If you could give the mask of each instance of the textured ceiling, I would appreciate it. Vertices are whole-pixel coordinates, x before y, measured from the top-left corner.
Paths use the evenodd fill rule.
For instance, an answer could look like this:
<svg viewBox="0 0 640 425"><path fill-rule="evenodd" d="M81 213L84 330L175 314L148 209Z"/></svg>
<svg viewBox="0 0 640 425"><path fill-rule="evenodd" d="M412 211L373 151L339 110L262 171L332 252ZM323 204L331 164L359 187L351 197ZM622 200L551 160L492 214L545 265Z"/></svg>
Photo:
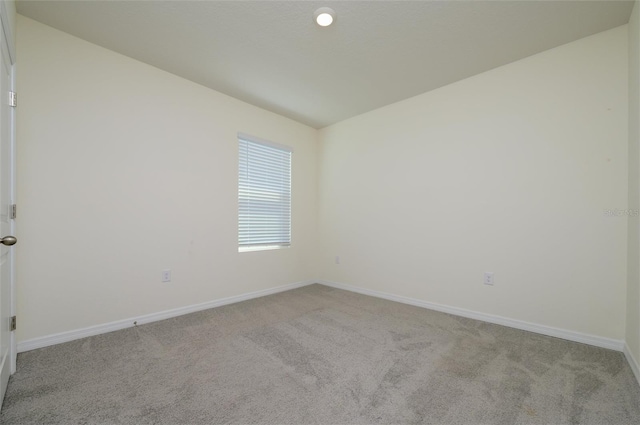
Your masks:
<svg viewBox="0 0 640 425"><path fill-rule="evenodd" d="M623 1L233 1L43 1L21 0L16 3L19 13L53 27L237 98L318 128L433 89L557 46L627 23L634 3ZM314 11L321 6L333 7L337 15L334 25L322 29L312 21Z"/></svg>

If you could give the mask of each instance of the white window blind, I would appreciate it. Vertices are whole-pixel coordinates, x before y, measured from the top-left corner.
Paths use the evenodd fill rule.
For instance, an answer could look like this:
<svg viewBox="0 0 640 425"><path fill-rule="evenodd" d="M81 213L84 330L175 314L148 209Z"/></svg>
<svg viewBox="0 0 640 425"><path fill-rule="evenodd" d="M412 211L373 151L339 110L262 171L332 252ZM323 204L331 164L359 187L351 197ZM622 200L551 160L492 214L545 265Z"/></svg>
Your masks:
<svg viewBox="0 0 640 425"><path fill-rule="evenodd" d="M291 148L257 140L243 135L239 135L239 184L238 188L239 202L239 250L289 246L291 241Z"/></svg>

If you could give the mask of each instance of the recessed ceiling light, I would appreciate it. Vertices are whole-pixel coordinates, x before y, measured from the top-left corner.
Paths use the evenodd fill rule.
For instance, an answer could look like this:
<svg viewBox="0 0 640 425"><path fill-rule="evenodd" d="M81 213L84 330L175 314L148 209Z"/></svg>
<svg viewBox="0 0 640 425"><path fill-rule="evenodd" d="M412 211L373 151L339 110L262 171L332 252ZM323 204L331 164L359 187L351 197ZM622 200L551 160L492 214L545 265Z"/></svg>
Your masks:
<svg viewBox="0 0 640 425"><path fill-rule="evenodd" d="M335 18L335 12L333 9L326 7L321 7L315 11L314 16L316 23L321 26L325 27L331 25Z"/></svg>

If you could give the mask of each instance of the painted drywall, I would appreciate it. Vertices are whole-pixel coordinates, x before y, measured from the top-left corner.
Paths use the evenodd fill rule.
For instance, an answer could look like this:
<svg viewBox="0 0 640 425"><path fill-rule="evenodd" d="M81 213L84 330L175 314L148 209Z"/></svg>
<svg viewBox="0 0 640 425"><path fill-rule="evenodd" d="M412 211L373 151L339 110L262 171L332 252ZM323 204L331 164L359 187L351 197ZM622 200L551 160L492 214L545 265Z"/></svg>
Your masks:
<svg viewBox="0 0 640 425"><path fill-rule="evenodd" d="M3 25L5 26L7 32L2 35L6 36L12 63L15 63L15 47L16 15L16 7L15 0L2 0Z"/></svg>
<svg viewBox="0 0 640 425"><path fill-rule="evenodd" d="M416 299L614 339L629 338L631 310L625 315L626 276L627 196L627 154L627 26L593 36L326 128L320 132L192 83L19 16L18 29L20 112L18 119L18 285L19 342L129 318L263 290L316 277ZM236 132L240 131L294 147L293 248L283 250L237 254L236 246ZM495 271L495 286L481 285L483 271ZM160 270L172 268L173 283L160 284Z"/></svg>
<svg viewBox="0 0 640 425"><path fill-rule="evenodd" d="M303 281L315 274L317 130L216 92L20 16L17 25L19 111L17 123L18 206L17 284L18 342L49 335ZM292 165L292 247L287 249L242 253L237 252L237 136L238 131L293 147ZM172 283L161 283L161 270L172 269Z"/></svg>
<svg viewBox="0 0 640 425"><path fill-rule="evenodd" d="M628 217L628 279L626 313L626 332L625 339L628 348L636 363L640 361L640 219L639 215L640 209L640 2L636 1L630 19L628 27L629 39L629 151L628 155L629 167L628 183L629 187L628 196L630 213Z"/></svg>
<svg viewBox="0 0 640 425"><path fill-rule="evenodd" d="M626 25L545 52L422 95L364 114L321 130L319 154L319 184L320 272L323 280L595 336L623 340L625 329L627 198L627 43ZM483 272L494 272L495 286L483 285Z"/></svg>

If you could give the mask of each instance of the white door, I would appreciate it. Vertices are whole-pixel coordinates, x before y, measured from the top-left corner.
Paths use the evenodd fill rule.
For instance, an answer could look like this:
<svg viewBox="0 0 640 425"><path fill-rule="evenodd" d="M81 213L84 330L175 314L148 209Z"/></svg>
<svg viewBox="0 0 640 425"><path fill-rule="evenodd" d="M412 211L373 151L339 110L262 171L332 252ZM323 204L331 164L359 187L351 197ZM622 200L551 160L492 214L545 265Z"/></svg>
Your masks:
<svg viewBox="0 0 640 425"><path fill-rule="evenodd" d="M8 380L15 362L15 352L11 327L11 320L13 304L12 297L13 279L13 248L11 247L16 241L13 235L13 223L11 212L13 190L12 127L12 113L10 104L11 74L12 67L6 40L2 35L0 62L0 407L6 391Z"/></svg>

